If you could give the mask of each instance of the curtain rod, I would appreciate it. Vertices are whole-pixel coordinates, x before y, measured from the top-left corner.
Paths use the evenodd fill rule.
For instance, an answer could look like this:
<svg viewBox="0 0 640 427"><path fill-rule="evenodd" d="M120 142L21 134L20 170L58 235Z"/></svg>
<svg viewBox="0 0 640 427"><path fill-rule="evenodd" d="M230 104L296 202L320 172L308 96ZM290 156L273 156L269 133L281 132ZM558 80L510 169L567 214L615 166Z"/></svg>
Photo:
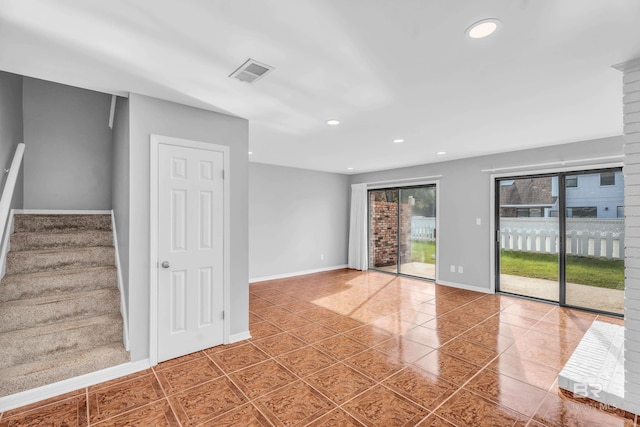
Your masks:
<svg viewBox="0 0 640 427"><path fill-rule="evenodd" d="M535 167L556 166L564 166L568 164L584 162L589 162L605 160L609 160L620 159L625 158L623 154L619 155L609 156L584 159L571 160L543 163L524 165L515 166L507 167L495 168L480 170L484 173L487 172L491 172L504 171L518 169L527 169Z"/></svg>
<svg viewBox="0 0 640 427"><path fill-rule="evenodd" d="M372 182L367 182L364 184L371 185L375 185L392 183L410 181L416 181L420 180L433 179L440 178L444 175L433 175L431 176L426 176L410 178L398 179L380 181Z"/></svg>

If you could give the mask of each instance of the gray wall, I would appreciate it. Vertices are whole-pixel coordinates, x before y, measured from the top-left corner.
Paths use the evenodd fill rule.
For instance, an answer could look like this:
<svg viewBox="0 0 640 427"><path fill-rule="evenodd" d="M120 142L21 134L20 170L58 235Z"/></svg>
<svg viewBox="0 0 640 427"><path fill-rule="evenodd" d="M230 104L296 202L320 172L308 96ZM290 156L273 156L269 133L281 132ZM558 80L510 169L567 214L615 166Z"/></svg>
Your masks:
<svg viewBox="0 0 640 427"><path fill-rule="evenodd" d="M22 97L23 87L23 76L7 73L0 71L0 180L1 184L0 189L0 193L4 187L7 176L3 171L10 168L17 145L23 141L23 101ZM23 175L22 168L17 180L12 203L12 208L23 208Z"/></svg>
<svg viewBox="0 0 640 427"><path fill-rule="evenodd" d="M129 210L130 214L129 231L129 304L131 308L129 319L132 362L149 357L149 274L150 268L149 249L150 134L155 134L230 146L230 172L227 177L230 181L231 190L231 222L230 226L231 242L231 293L230 334L236 334L248 332L248 154L248 122L242 119L131 93L129 100L130 134L129 171L130 181Z"/></svg>
<svg viewBox="0 0 640 427"><path fill-rule="evenodd" d="M349 215L349 176L345 175L254 163L249 164L249 278L259 278L347 264L348 227ZM323 253L325 260L320 260Z"/></svg>
<svg viewBox="0 0 640 427"><path fill-rule="evenodd" d="M108 125L111 95L25 77L23 94L25 155L24 164L24 208L29 209L85 209L92 210L111 209L112 134Z"/></svg>
<svg viewBox="0 0 640 427"><path fill-rule="evenodd" d="M123 296L127 313L129 313L128 299L129 289L129 236L130 230L129 225L130 169L129 154L130 146L129 105L128 98L117 98L113 129L113 139L112 204L117 235L120 266L123 282Z"/></svg>
<svg viewBox="0 0 640 427"><path fill-rule="evenodd" d="M493 234L490 228L490 207L493 202L490 197L491 181L491 173L481 171L488 169L530 165L568 160L602 157L622 154L623 146L622 136L499 154L363 174L353 175L350 183L361 183L439 175L443 175L439 180L439 246L438 251L439 277L441 281L484 289L491 289L491 277L490 247ZM450 273L449 265L464 266L463 273ZM481 218L481 225L476 225L476 218ZM539 171L542 167L525 168ZM562 166L548 167L556 170Z"/></svg>

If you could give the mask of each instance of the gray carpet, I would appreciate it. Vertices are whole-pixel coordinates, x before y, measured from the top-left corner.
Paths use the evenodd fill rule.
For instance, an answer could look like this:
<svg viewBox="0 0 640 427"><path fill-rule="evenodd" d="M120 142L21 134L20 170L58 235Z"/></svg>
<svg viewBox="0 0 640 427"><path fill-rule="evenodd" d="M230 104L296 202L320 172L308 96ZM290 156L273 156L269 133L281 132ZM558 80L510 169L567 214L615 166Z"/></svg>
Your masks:
<svg viewBox="0 0 640 427"><path fill-rule="evenodd" d="M127 362L130 356L123 348L122 322L110 215L25 215L21 214L14 217L14 233L11 237L11 249L7 256L5 276L0 283L0 397L12 394Z"/></svg>

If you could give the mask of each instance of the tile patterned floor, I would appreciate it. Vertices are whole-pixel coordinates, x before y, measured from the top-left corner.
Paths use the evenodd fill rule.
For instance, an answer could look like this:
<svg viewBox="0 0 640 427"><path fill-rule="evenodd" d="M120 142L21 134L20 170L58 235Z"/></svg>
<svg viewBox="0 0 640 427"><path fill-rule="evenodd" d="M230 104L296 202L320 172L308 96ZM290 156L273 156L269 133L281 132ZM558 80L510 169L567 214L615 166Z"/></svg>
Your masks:
<svg viewBox="0 0 640 427"><path fill-rule="evenodd" d="M594 403L570 400L558 392L556 376L594 319L617 323L621 320L505 296L488 295L380 273L342 270L254 284L250 288L250 323L253 339L234 344L212 348L159 364L151 369L1 414L0 427L21 425L110 426L134 425L149 426L505 426L637 426L636 420L596 409Z"/></svg>

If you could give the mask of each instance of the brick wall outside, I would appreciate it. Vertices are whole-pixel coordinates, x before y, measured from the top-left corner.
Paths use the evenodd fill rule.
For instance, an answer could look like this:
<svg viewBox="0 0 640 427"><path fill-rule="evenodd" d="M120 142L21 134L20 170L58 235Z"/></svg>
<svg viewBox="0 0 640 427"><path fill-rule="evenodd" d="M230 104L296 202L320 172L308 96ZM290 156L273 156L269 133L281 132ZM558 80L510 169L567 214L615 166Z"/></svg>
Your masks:
<svg viewBox="0 0 640 427"><path fill-rule="evenodd" d="M369 233L370 243L370 265L373 267L385 267L397 264L397 229L398 221L397 204L392 202L370 201L370 229Z"/></svg>
<svg viewBox="0 0 640 427"><path fill-rule="evenodd" d="M370 228L369 232L370 246L370 265L373 267L382 267L397 265L398 247L398 203L390 202L376 201L370 200ZM400 231L401 235L400 248L402 256L401 259L406 260L410 256L411 248L410 244L411 236L411 208L407 205L403 205L401 209L401 222Z"/></svg>
<svg viewBox="0 0 640 427"><path fill-rule="evenodd" d="M407 204L402 204L400 210L401 214L400 231L401 235L400 244L401 263L411 262L411 220L412 216L411 207Z"/></svg>

